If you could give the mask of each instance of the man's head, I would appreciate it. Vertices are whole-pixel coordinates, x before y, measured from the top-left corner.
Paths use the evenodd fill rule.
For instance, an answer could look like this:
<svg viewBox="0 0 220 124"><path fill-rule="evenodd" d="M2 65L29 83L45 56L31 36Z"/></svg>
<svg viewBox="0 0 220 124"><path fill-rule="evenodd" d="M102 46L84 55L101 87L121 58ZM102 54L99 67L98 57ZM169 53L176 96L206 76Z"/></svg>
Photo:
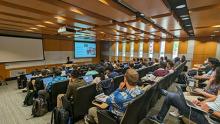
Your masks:
<svg viewBox="0 0 220 124"><path fill-rule="evenodd" d="M78 78L79 76L79 72L77 70L73 70L71 73L71 78Z"/></svg>
<svg viewBox="0 0 220 124"><path fill-rule="evenodd" d="M167 65L167 63L165 62L161 62L160 64L160 68L161 68L165 69Z"/></svg>
<svg viewBox="0 0 220 124"><path fill-rule="evenodd" d="M57 68L55 71L55 76L60 76L61 74L61 69Z"/></svg>
<svg viewBox="0 0 220 124"><path fill-rule="evenodd" d="M126 72L124 78L125 76L125 79L126 85L135 86L136 86L137 82L139 78L139 75L135 69L128 69Z"/></svg>

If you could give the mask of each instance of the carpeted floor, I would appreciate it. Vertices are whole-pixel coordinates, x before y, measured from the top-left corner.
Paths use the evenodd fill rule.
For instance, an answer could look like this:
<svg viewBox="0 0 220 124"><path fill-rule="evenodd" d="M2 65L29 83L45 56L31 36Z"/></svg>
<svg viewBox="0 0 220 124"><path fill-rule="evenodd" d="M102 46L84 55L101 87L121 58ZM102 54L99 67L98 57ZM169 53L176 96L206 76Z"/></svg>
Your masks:
<svg viewBox="0 0 220 124"><path fill-rule="evenodd" d="M8 83L9 85L0 86L0 124L50 124L51 112L48 113L42 117L34 118L32 118L28 120L25 120L31 117L31 110L32 106L26 107L22 107L24 98L26 94L27 93L22 93L21 90L18 90L17 87L16 81L9 81ZM149 113L149 115L153 115L157 113L158 113L163 101L163 98L161 98L157 104ZM165 120L165 124L179 124L179 122L176 118L172 117L169 115L168 114ZM152 122L147 121L149 120L144 119L141 123L142 124L152 124ZM169 90L173 91L174 89L175 91L175 85L172 85ZM83 120L80 121L75 124L84 124Z"/></svg>

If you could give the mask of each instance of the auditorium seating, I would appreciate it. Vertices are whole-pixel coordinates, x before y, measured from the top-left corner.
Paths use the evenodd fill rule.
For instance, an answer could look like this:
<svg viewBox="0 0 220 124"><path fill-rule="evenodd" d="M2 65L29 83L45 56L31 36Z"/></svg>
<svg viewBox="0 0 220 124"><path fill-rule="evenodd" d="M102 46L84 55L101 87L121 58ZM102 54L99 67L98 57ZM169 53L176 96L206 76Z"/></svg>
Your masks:
<svg viewBox="0 0 220 124"><path fill-rule="evenodd" d="M88 111L88 109L92 106L92 102L97 94L96 89L96 84L91 84L87 85L77 88L76 94L74 98L74 101L72 107L73 111L73 115L74 121L78 121L77 120L82 118Z"/></svg>
<svg viewBox="0 0 220 124"><path fill-rule="evenodd" d="M138 97L131 103L128 106L124 116L121 120L118 120L116 117L115 119L113 115L106 110L98 110L98 116L99 124L138 124L145 116L149 111L157 102L161 95L160 94L159 89L166 89L173 83L176 78L183 70L184 67L186 63L185 61L184 63L180 64L173 73L169 74L161 79L158 83L153 84L148 90L146 90L144 94Z"/></svg>

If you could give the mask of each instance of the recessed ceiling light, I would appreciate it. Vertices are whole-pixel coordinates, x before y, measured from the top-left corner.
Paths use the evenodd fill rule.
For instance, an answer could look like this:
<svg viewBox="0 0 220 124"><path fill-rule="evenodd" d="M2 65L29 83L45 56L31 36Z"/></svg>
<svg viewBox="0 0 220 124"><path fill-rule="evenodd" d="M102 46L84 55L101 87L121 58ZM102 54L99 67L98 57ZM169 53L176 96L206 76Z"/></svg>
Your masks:
<svg viewBox="0 0 220 124"><path fill-rule="evenodd" d="M79 10L75 8L71 8L70 11L75 12L75 13L83 15L84 13Z"/></svg>
<svg viewBox="0 0 220 124"><path fill-rule="evenodd" d="M220 32L220 31L216 30L217 31L213 31L216 33Z"/></svg>
<svg viewBox="0 0 220 124"><path fill-rule="evenodd" d="M29 29L35 30L39 30L37 28L32 27Z"/></svg>
<svg viewBox="0 0 220 124"><path fill-rule="evenodd" d="M188 20L190 18L186 17L184 18L181 19L183 20Z"/></svg>
<svg viewBox="0 0 220 124"><path fill-rule="evenodd" d="M35 25L38 27L42 27L43 28L47 26L42 25Z"/></svg>
<svg viewBox="0 0 220 124"><path fill-rule="evenodd" d="M99 32L103 34L105 33L103 32Z"/></svg>
<svg viewBox="0 0 220 124"><path fill-rule="evenodd" d="M216 27L216 28L220 27L220 25L215 25L211 27Z"/></svg>
<svg viewBox="0 0 220 124"><path fill-rule="evenodd" d="M52 24L56 24L55 23L48 21L44 21L44 23L54 25Z"/></svg>
<svg viewBox="0 0 220 124"><path fill-rule="evenodd" d="M33 30L27 29L24 31L33 32Z"/></svg>
<svg viewBox="0 0 220 124"><path fill-rule="evenodd" d="M216 35L213 34L209 36L213 37Z"/></svg>
<svg viewBox="0 0 220 124"><path fill-rule="evenodd" d="M177 8L175 9L180 9L186 7L186 6L187 5L183 4L175 7Z"/></svg>
<svg viewBox="0 0 220 124"><path fill-rule="evenodd" d="M57 16L53 17L59 20L63 20L62 21L66 20L64 17L60 16Z"/></svg>
<svg viewBox="0 0 220 124"><path fill-rule="evenodd" d="M109 4L106 0L100 0L98 1L106 5L110 5Z"/></svg>

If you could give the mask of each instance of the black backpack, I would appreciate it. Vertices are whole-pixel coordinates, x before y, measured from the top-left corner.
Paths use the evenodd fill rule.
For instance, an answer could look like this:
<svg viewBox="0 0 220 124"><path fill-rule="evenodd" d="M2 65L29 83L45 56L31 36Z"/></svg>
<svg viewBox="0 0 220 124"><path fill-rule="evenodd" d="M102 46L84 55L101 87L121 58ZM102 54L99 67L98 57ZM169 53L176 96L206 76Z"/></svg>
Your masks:
<svg viewBox="0 0 220 124"><path fill-rule="evenodd" d="M32 116L34 117L38 117L42 116L48 112L48 110L47 105L48 107L47 103L46 99L45 99L41 97L40 97L36 99L35 99L33 103L32 112Z"/></svg>
<svg viewBox="0 0 220 124"><path fill-rule="evenodd" d="M51 120L51 124L68 124L70 120L69 121L70 117L69 112L63 108L58 109L60 108L55 108L52 113Z"/></svg>
<svg viewBox="0 0 220 124"><path fill-rule="evenodd" d="M29 106L33 104L34 100L33 99L36 93L35 91L30 92L32 91L28 91L24 101L23 103L25 103L23 104Z"/></svg>
<svg viewBox="0 0 220 124"><path fill-rule="evenodd" d="M105 95L110 95L114 90L114 86L113 79L111 78L107 78L109 79L102 80L100 83L103 91Z"/></svg>
<svg viewBox="0 0 220 124"><path fill-rule="evenodd" d="M43 80L42 80L39 78L38 77L35 81L35 87L37 91L42 90L44 89L44 85Z"/></svg>

